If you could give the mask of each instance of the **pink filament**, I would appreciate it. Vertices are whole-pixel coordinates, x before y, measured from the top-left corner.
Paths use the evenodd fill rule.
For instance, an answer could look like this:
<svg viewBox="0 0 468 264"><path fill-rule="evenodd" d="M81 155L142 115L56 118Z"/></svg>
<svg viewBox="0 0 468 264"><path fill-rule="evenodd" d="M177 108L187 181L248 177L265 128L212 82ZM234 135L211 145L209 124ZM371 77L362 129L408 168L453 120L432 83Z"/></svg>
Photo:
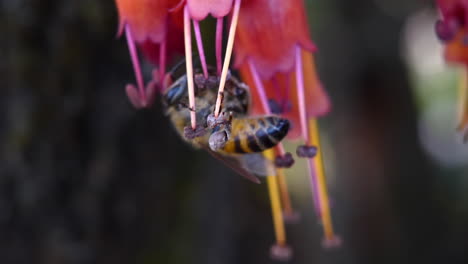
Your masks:
<svg viewBox="0 0 468 264"><path fill-rule="evenodd" d="M307 118L305 100L304 86L303 67L302 63L301 50L299 46L296 46L296 50L295 54L296 58L295 62L296 62L295 68L296 70L296 80L299 109L302 135L307 145L308 143L308 133Z"/></svg>
<svg viewBox="0 0 468 264"><path fill-rule="evenodd" d="M222 44L223 24L223 18L217 18L216 33L216 58L217 74L220 75L221 73L221 59L222 53L221 55L222 49Z"/></svg>
<svg viewBox="0 0 468 264"><path fill-rule="evenodd" d="M143 102L141 103L146 104L146 95L145 95L143 79L142 75L139 61L137 51L133 37L130 27L126 24L125 29L127 42L132 62L137 82L138 90L139 90L140 98Z"/></svg>
<svg viewBox="0 0 468 264"><path fill-rule="evenodd" d="M159 83L162 84L162 83L164 80L165 75L166 59L166 39L165 39L161 42L160 46L159 67L159 72L160 76ZM160 85L161 86L162 88L162 85Z"/></svg>
<svg viewBox="0 0 468 264"><path fill-rule="evenodd" d="M198 49L204 75L205 78L208 78L208 74L206 60L204 52L203 43L201 35L200 26L198 21L194 20L193 20L195 35Z"/></svg>
<svg viewBox="0 0 468 264"><path fill-rule="evenodd" d="M251 60L248 60L248 62L249 68L253 78L255 85L255 87L260 98L260 99L264 113L270 115L271 111L269 106L267 97L265 91L265 89L255 66ZM283 156L285 154L285 150L283 144L280 142L277 146L278 151L279 155Z"/></svg>
<svg viewBox="0 0 468 264"><path fill-rule="evenodd" d="M302 135L305 141L306 145L309 143L308 132L307 117L305 100L303 68L301 52L301 48L296 45L295 58L296 65L295 63L296 80L298 100ZM319 218L321 215L321 211L319 191L315 165L312 159L308 159L308 163L310 175L310 184L311 188L316 212Z"/></svg>

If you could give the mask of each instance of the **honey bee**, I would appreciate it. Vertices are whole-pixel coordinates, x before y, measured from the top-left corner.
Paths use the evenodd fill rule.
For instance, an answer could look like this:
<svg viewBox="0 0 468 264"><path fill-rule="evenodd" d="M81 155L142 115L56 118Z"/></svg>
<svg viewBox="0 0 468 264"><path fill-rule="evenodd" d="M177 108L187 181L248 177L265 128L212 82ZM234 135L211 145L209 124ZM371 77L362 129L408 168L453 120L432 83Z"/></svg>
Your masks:
<svg viewBox="0 0 468 264"><path fill-rule="evenodd" d="M190 111L193 111L188 106L187 79L186 75L181 76L167 89L163 97L163 103L166 109L166 113L169 117L175 129L182 138L194 147L204 149L245 177L255 182L259 183L257 176L275 175L274 163L265 159L261 152L275 146L287 135L290 125L288 120L274 115L253 117L248 115L251 101L249 87L230 74L228 76L223 94L223 101L220 114L217 118L213 114L218 93L219 79L214 70L210 69L208 78L204 77L200 69L195 69L194 73L196 117L198 126L194 132L190 126Z"/></svg>

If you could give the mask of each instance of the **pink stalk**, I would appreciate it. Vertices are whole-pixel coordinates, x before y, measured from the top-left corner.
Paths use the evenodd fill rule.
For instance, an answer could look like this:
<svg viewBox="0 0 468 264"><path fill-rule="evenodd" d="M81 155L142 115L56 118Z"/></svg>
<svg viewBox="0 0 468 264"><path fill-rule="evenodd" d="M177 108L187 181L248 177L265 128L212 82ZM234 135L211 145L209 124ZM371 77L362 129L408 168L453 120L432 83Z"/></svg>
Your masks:
<svg viewBox="0 0 468 264"><path fill-rule="evenodd" d="M137 82L138 90L140 95L140 99L143 101L143 104L146 104L146 95L145 95L143 79L139 61L137 51L133 37L130 27L126 24L125 29L127 42L132 62Z"/></svg>
<svg viewBox="0 0 468 264"><path fill-rule="evenodd" d="M303 68L301 52L301 48L298 46L296 46L295 58L296 64L295 66L297 90L299 109L302 135L305 141L306 145L309 144L308 135L309 135L306 108L305 100ZM321 215L321 211L319 191L315 165L312 159L308 159L308 163L310 175L310 184L312 192L315 207L318 217L322 216Z"/></svg>
<svg viewBox="0 0 468 264"><path fill-rule="evenodd" d="M266 115L267 114L271 114L271 112L269 106L268 101L263 84L260 78L255 66L251 60L249 60L248 63L250 71L254 80L255 86L261 102L262 103L262 107Z"/></svg>
<svg viewBox="0 0 468 264"><path fill-rule="evenodd" d="M222 44L223 24L223 18L219 18L217 19L216 30L216 54L216 58L217 74L220 75L221 73L221 68Z"/></svg>
<svg viewBox="0 0 468 264"><path fill-rule="evenodd" d="M193 69L192 54L191 39L190 20L189 15L188 8L189 7L185 6L184 13L184 40L185 48L186 66L187 82L189 97L189 102L191 118L191 126L195 131L196 126L195 97L194 92Z"/></svg>
<svg viewBox="0 0 468 264"><path fill-rule="evenodd" d="M304 86L303 67L302 63L301 50L299 46L296 46L296 63L295 67L296 71L296 80L299 110L301 127L302 135L306 143L307 145L308 143L308 131L307 118L305 100Z"/></svg>
<svg viewBox="0 0 468 264"><path fill-rule="evenodd" d="M198 21L194 20L193 19L194 29L195 35L198 49L199 53L200 60L201 62L204 75L205 78L208 78L208 73L205 55L204 52L203 43L201 35L200 26Z"/></svg>
<svg viewBox="0 0 468 264"><path fill-rule="evenodd" d="M159 64L159 68L160 79L159 81L161 85L164 80L165 75L166 59L166 44L167 42L165 38L161 43L160 46Z"/></svg>
<svg viewBox="0 0 468 264"><path fill-rule="evenodd" d="M229 33L228 40L225 57L223 66L221 74L220 82L218 90L218 94L214 113L215 117L218 117L220 111L224 90L224 88L227 77L228 70L230 62L233 49L234 40L235 32L237 25L239 14L241 0L235 0L233 13Z"/></svg>

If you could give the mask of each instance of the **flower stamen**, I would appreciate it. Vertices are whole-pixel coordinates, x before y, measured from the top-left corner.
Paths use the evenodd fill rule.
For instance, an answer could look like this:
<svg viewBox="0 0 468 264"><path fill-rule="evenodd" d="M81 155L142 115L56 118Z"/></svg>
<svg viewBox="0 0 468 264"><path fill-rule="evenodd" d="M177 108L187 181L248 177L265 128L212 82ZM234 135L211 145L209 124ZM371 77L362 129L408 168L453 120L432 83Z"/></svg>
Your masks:
<svg viewBox="0 0 468 264"><path fill-rule="evenodd" d="M125 30L128 48L130 53L131 59L133 66L137 83L138 94L136 94L132 91L128 91L134 87L132 86L127 86L127 93L132 103L137 108L146 107L146 96L145 94L143 78L137 51L131 30L130 26L126 24ZM138 98L132 98L132 96L138 96Z"/></svg>
<svg viewBox="0 0 468 264"><path fill-rule="evenodd" d="M314 199L315 208L318 216L323 226L325 236L323 243L324 247L332 247L339 246L341 242L340 238L334 234L330 211L328 195L324 169L321 152L318 128L316 120L312 118L308 119L305 106L304 81L302 55L301 49L298 45L296 48L296 80L300 119L302 134L307 146L313 145L318 147L315 157L311 158L308 158L308 162L310 174L310 183Z"/></svg>
<svg viewBox="0 0 468 264"><path fill-rule="evenodd" d="M223 25L223 18L219 18L217 19L216 30L216 44L215 42L216 49L215 54L216 52L216 58L217 74L220 75L221 73L221 65L222 49L222 45Z"/></svg>
<svg viewBox="0 0 468 264"><path fill-rule="evenodd" d="M167 42L165 38L161 43L160 45L159 64L159 82L161 86L161 82L163 82L165 76L166 66L166 44Z"/></svg>
<svg viewBox="0 0 468 264"><path fill-rule="evenodd" d="M276 244L272 246L271 250L271 254L273 258L286 261L290 259L292 255L291 249L287 246L286 241L286 235L284 225L284 220L282 214L281 202L280 200L278 182L276 176L271 176L267 176L267 182L269 191L273 220L274 227L276 239ZM273 160L275 154L273 150L269 149L264 152L265 157L270 160Z"/></svg>
<svg viewBox="0 0 468 264"><path fill-rule="evenodd" d="M229 66L233 49L234 39L236 29L239 15L241 0L235 0L233 14L231 23L229 33L226 51L224 62L221 74L220 82L218 91L218 95L216 103L215 111L214 113L216 117L219 115L220 110L222 101L222 97L220 95L224 92L224 88L227 77L228 71Z"/></svg>
<svg viewBox="0 0 468 264"><path fill-rule="evenodd" d="M188 8L189 7L185 6L184 11L184 40L185 48L186 68L187 82L189 97L189 107L194 111L190 111L191 121L191 126L194 131L197 127L196 120L195 95L194 87L193 74L192 49L191 40L191 36L190 21Z"/></svg>
<svg viewBox="0 0 468 264"><path fill-rule="evenodd" d="M201 34L199 22L195 20L193 20L194 29L197 45L202 68L205 79L208 78L208 73L206 61Z"/></svg>
<svg viewBox="0 0 468 264"><path fill-rule="evenodd" d="M293 219L298 217L288 217L291 216L298 215L294 211L292 207L291 203L284 173L281 172L277 173L278 182L280 190L281 198L282 203L283 203L285 219ZM265 114L271 114L271 109L270 109L268 100L266 96L265 89L255 66L251 60L248 60L248 64L250 71L252 77L255 85L254 85L259 96L262 107ZM280 156L285 156L286 152L282 143L280 142L276 148L277 154Z"/></svg>

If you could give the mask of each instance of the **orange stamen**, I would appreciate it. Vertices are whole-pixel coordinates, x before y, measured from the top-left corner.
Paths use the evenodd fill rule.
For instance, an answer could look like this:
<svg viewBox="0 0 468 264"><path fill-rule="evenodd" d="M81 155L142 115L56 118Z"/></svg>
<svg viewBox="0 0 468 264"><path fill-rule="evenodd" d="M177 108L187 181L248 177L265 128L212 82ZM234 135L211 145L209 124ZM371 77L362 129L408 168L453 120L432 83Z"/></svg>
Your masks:
<svg viewBox="0 0 468 264"><path fill-rule="evenodd" d="M339 246L341 243L341 238L334 233L330 209L329 199L326 180L325 176L325 172L322 155L322 149L320 143L320 139L318 127L316 119L309 119L309 124L308 122L309 130L308 141L313 145L317 146L318 150L317 155L313 159L309 159L309 162L313 162L316 170L317 186L318 195L319 199L318 199L320 211L320 216L323 227L324 233L324 239L323 243L324 247L329 248Z"/></svg>
<svg viewBox="0 0 468 264"><path fill-rule="evenodd" d="M272 212L274 229L275 230L276 244L272 248L272 257L283 260L288 260L291 256L291 249L287 246L286 241L286 235L285 231L280 198L277 177L273 175L269 175L271 176L267 176L267 181L269 192ZM264 156L269 160L273 160L275 155L274 150L270 149L263 152Z"/></svg>
<svg viewBox="0 0 468 264"><path fill-rule="evenodd" d="M251 75L253 79L258 96L262 104L263 112L268 115L272 113L268 104L268 100L266 96L265 89L258 73L255 66L251 60L249 60L248 63ZM292 207L289 193L286 181L283 170L282 172L278 172L278 183L280 188L281 198L282 203L285 209L284 215L288 219L293 219L296 214L293 210ZM279 155L284 156L286 152L285 151L282 143L280 142L276 148Z"/></svg>
<svg viewBox="0 0 468 264"><path fill-rule="evenodd" d="M189 102L191 118L191 123L192 129L196 129L195 95L194 91L193 70L192 54L191 39L190 20L187 5L184 10L184 42L185 46L186 68L187 79L189 98Z"/></svg>
<svg viewBox="0 0 468 264"><path fill-rule="evenodd" d="M226 80L232 53L235 33L237 25L241 0L236 0L234 6L233 14L229 32L228 41L226 51L225 58L221 75L216 104L214 115L218 117L220 111L222 100L222 95L224 92L224 88Z"/></svg>

